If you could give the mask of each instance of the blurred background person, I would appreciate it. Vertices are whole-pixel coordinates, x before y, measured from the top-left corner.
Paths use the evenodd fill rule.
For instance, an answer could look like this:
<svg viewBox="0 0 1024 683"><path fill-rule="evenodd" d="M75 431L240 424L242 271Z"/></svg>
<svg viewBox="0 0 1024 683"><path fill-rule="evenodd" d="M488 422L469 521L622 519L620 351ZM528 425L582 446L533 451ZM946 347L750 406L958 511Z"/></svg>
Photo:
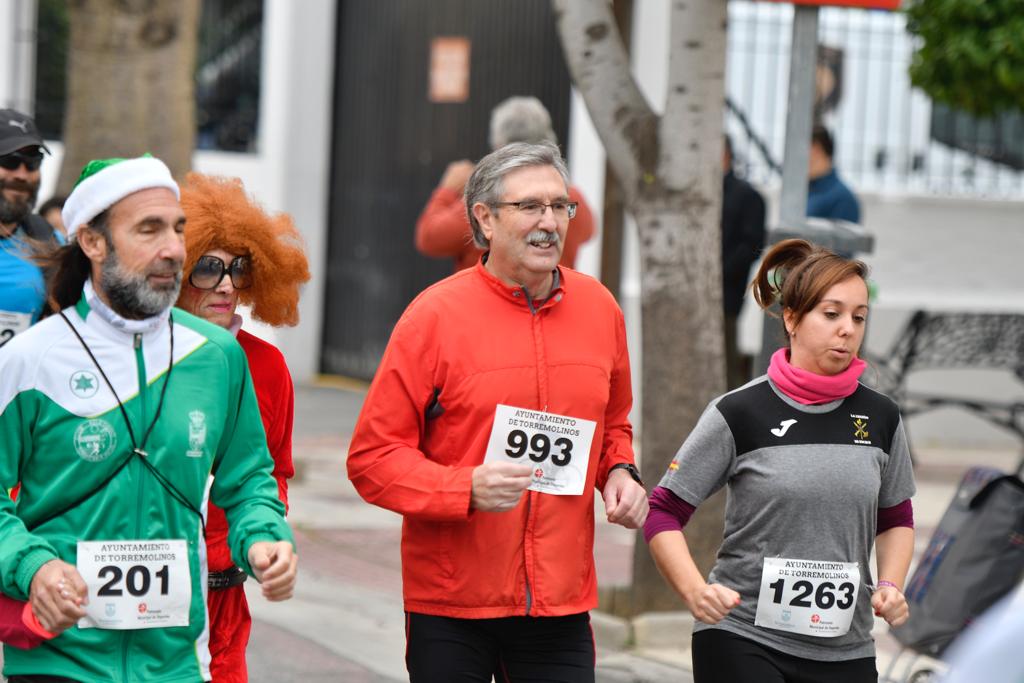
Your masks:
<svg viewBox="0 0 1024 683"><path fill-rule="evenodd" d="M473 266L483 252L473 241L463 194L466 182L473 171L475 164L468 160L457 160L448 165L438 187L433 193L417 221L415 241L417 250L425 256L454 259L454 270L458 271ZM492 110L490 124L490 143L492 151L514 142L537 144L544 142L558 144L549 113L540 100L534 97L517 96L506 99ZM570 184L569 199L577 204L576 213L570 224L559 265L573 268L579 246L589 240L595 233L595 226L592 212L578 189Z"/></svg>
<svg viewBox="0 0 1024 683"><path fill-rule="evenodd" d="M64 195L56 195L51 197L40 205L38 213L48 223L66 239L67 233L62 217L62 211L66 198Z"/></svg>
<svg viewBox="0 0 1024 683"><path fill-rule="evenodd" d="M233 332L247 357L278 485L279 496L287 509L287 480L293 476L292 447L294 393L292 380L283 356L275 346L241 329L242 319L235 311L240 302L252 307L252 317L274 326L297 325L300 286L311 278L299 234L287 214L269 215L248 197L239 180L190 173L182 190L181 202L187 221L185 230L186 252L184 271L187 275L177 306ZM245 651L252 624L243 586L246 574L233 563L227 542L228 526L223 511L207 500L206 538L208 555L211 674L215 683L237 683L247 681Z"/></svg>
<svg viewBox="0 0 1024 683"><path fill-rule="evenodd" d="M723 154L723 187L721 232L725 351L727 387L731 390L740 386L750 379L750 359L741 354L738 347L737 324L744 300L751 266L759 257L765 241L765 201L755 188L745 180L737 177L734 171L731 139L725 135Z"/></svg>
<svg viewBox="0 0 1024 683"><path fill-rule="evenodd" d="M809 183L806 213L808 217L815 217L829 219L840 219L861 224L861 210L859 201L853 192L839 177L834 165L834 143L832 135L825 126L817 125L813 127L809 159Z"/></svg>
<svg viewBox="0 0 1024 683"><path fill-rule="evenodd" d="M37 321L45 305L45 280L43 271L33 259L53 242L53 229L41 218L32 214L38 194L41 178L40 169L45 151L49 152L32 118L12 109L0 109L0 346Z"/></svg>

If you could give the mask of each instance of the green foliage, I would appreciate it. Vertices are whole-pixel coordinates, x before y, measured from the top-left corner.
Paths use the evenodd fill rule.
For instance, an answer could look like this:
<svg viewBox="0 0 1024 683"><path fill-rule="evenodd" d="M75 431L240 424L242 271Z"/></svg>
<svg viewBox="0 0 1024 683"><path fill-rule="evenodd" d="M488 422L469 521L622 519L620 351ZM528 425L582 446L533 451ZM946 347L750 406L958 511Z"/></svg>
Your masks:
<svg viewBox="0 0 1024 683"><path fill-rule="evenodd" d="M908 0L905 9L908 19L908 31L922 40L914 55L910 70L911 82L937 101L978 116L987 117L1006 111L1024 110L1024 0Z"/></svg>

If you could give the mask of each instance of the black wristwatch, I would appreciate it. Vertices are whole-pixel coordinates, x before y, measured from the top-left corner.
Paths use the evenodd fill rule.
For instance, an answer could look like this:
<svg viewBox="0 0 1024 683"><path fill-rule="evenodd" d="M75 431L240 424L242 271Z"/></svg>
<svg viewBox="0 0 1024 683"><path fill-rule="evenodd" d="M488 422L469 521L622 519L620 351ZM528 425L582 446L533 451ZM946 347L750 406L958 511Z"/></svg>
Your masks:
<svg viewBox="0 0 1024 683"><path fill-rule="evenodd" d="M625 469L631 477L633 479L642 486L644 486L639 470L635 465L627 463L619 463L610 468L609 474L618 469Z"/></svg>

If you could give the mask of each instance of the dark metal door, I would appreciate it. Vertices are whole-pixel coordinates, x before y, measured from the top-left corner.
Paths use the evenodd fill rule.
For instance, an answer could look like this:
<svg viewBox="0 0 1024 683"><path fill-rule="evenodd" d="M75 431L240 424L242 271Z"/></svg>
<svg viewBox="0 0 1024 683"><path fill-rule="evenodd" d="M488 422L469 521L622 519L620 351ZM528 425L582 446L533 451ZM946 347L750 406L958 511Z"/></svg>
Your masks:
<svg viewBox="0 0 1024 683"><path fill-rule="evenodd" d="M426 286L452 273L452 263L420 256L414 249L414 223L448 162L461 158L478 159L488 151L489 114L494 105L513 95L536 95L549 109L564 152L568 126L570 83L548 0L349 0L339 4L327 272L321 370L367 380L374 374L393 326L408 303ZM432 103L427 96L431 40L450 36L470 39L469 99L463 103Z"/></svg>

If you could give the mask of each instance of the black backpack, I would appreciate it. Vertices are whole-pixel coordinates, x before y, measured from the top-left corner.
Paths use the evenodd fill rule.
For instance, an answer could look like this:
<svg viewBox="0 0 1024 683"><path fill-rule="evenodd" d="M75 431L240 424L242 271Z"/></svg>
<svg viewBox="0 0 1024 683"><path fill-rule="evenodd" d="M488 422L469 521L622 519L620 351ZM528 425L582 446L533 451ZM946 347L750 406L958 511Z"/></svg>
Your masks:
<svg viewBox="0 0 1024 683"><path fill-rule="evenodd" d="M903 626L893 629L892 633L901 644L923 654L939 658L963 629L992 605L1016 588L1024 576L1024 484L1019 475L1010 475L988 468L974 467L965 474L954 498L940 521L918 566L906 587L905 595L910 609L910 617Z"/></svg>

